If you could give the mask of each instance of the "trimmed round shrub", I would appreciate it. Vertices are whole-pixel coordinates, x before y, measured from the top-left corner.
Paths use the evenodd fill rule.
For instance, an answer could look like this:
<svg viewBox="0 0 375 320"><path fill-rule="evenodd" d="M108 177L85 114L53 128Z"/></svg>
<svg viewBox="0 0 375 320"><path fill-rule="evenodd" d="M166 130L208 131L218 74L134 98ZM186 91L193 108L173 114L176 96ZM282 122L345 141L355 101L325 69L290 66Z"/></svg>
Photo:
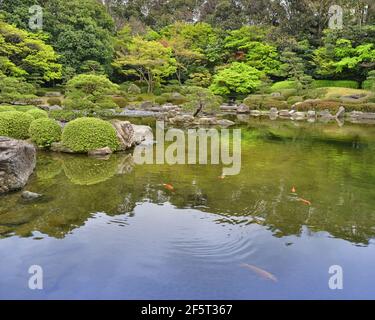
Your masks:
<svg viewBox="0 0 375 320"><path fill-rule="evenodd" d="M271 90L273 92L285 89L295 89L296 85L295 81L290 80L287 80L283 81L277 82L272 85Z"/></svg>
<svg viewBox="0 0 375 320"><path fill-rule="evenodd" d="M123 97L115 96L117 97L112 97L113 100L119 108L125 108L127 105L128 104L126 99Z"/></svg>
<svg viewBox="0 0 375 320"><path fill-rule="evenodd" d="M31 115L34 119L47 118L48 118L48 113L46 111L39 109L33 109L28 111L25 113Z"/></svg>
<svg viewBox="0 0 375 320"><path fill-rule="evenodd" d="M113 151L117 150L119 144L116 132L113 126L109 122L95 118L79 118L68 123L63 130L62 139L63 145L75 152L80 153L85 153L92 150L108 147Z"/></svg>
<svg viewBox="0 0 375 320"><path fill-rule="evenodd" d="M5 105L0 105L0 112L3 112L16 111L16 110L13 106Z"/></svg>
<svg viewBox="0 0 375 320"><path fill-rule="evenodd" d="M56 106L61 106L62 104L61 100L58 98L52 98L54 97L50 98L47 101L47 103L51 106L58 105Z"/></svg>
<svg viewBox="0 0 375 320"><path fill-rule="evenodd" d="M16 111L11 111L7 112L0 112L0 136L7 136L16 139L25 139L29 138L29 128L34 119L31 115L22 112Z"/></svg>
<svg viewBox="0 0 375 320"><path fill-rule="evenodd" d="M34 142L40 147L50 147L53 142L57 142L61 140L61 135L62 131L60 126L55 120L47 118L40 118L33 121L30 126L29 131L30 136L33 142Z"/></svg>

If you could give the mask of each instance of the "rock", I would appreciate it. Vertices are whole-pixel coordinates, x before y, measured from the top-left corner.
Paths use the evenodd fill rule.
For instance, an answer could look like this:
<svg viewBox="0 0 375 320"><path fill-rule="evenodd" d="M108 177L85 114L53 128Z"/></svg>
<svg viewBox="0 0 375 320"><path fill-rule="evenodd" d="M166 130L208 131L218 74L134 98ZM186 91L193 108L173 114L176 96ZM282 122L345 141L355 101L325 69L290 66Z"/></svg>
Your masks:
<svg viewBox="0 0 375 320"><path fill-rule="evenodd" d="M311 110L307 112L307 116L309 119L316 118L316 116L317 116L315 111Z"/></svg>
<svg viewBox="0 0 375 320"><path fill-rule="evenodd" d="M294 114L293 112L292 118L295 120L304 120L306 117L306 113L304 112L295 112Z"/></svg>
<svg viewBox="0 0 375 320"><path fill-rule="evenodd" d="M73 151L62 144L62 142L54 142L56 143L52 143L51 146L50 150L54 152L71 153L73 154L75 152Z"/></svg>
<svg viewBox="0 0 375 320"><path fill-rule="evenodd" d="M279 117L285 117L290 118L291 115L289 110L280 110L279 113Z"/></svg>
<svg viewBox="0 0 375 320"><path fill-rule="evenodd" d="M103 148L102 148L94 150L89 151L88 154L90 156L103 156L108 155L113 153L113 152L109 147L105 147Z"/></svg>
<svg viewBox="0 0 375 320"><path fill-rule="evenodd" d="M244 104L240 104L242 105L238 106L237 111L237 113L242 114L250 113L250 111L249 107Z"/></svg>
<svg viewBox="0 0 375 320"><path fill-rule="evenodd" d="M200 125L217 125L218 123L217 119L212 117L201 117L203 118L199 118L198 123Z"/></svg>
<svg viewBox="0 0 375 320"><path fill-rule="evenodd" d="M132 125L129 121L113 120L111 122L116 131L116 133L120 143L119 151L124 151L134 146L135 144L135 136L134 129Z"/></svg>
<svg viewBox="0 0 375 320"><path fill-rule="evenodd" d="M56 105L51 106L47 105L40 105L39 108L48 112L51 111L59 110L59 111L64 109L60 106Z"/></svg>
<svg viewBox="0 0 375 320"><path fill-rule="evenodd" d="M171 124L178 124L182 125L194 123L195 119L192 115L177 115L176 117L168 119Z"/></svg>
<svg viewBox="0 0 375 320"><path fill-rule="evenodd" d="M279 113L277 108L271 108L270 110L270 114L278 115L278 113Z"/></svg>
<svg viewBox="0 0 375 320"><path fill-rule="evenodd" d="M250 113L251 117L252 116L258 117L261 116L261 111L257 110L251 110Z"/></svg>
<svg viewBox="0 0 375 320"><path fill-rule="evenodd" d="M245 122L245 123L249 121L250 119L250 115L248 114L238 114L237 117L237 121L241 122Z"/></svg>
<svg viewBox="0 0 375 320"><path fill-rule="evenodd" d="M154 140L153 132L151 127L143 125L131 125L133 126L134 134L134 140L136 145L143 144L153 144Z"/></svg>
<svg viewBox="0 0 375 320"><path fill-rule="evenodd" d="M343 118L345 115L345 108L342 106L341 106L335 116L337 118Z"/></svg>
<svg viewBox="0 0 375 320"><path fill-rule="evenodd" d="M333 118L332 114L327 110L325 110L320 112L319 111L318 116L325 119L329 119Z"/></svg>
<svg viewBox="0 0 375 320"><path fill-rule="evenodd" d="M21 198L26 201L31 201L39 199L43 197L43 195L36 193L35 193L28 191L24 191L23 193L22 191Z"/></svg>
<svg viewBox="0 0 375 320"><path fill-rule="evenodd" d="M225 111L230 111L228 112L235 111L233 112L237 111L238 107L237 105L232 106L228 105L222 105L221 107L220 105L220 110Z"/></svg>
<svg viewBox="0 0 375 320"><path fill-rule="evenodd" d="M60 97L62 94L59 92L48 92L44 95L47 97Z"/></svg>
<svg viewBox="0 0 375 320"><path fill-rule="evenodd" d="M218 120L217 123L219 125L222 127L229 127L235 125L235 122L225 119L220 119L222 120Z"/></svg>
<svg viewBox="0 0 375 320"><path fill-rule="evenodd" d="M275 92L271 94L271 97L275 98L279 98L283 95L279 92Z"/></svg>
<svg viewBox="0 0 375 320"><path fill-rule="evenodd" d="M5 193L23 188L26 184L30 176L33 172L36 164L36 150L33 145L24 141L21 141L5 137L0 137L0 194Z"/></svg>
<svg viewBox="0 0 375 320"><path fill-rule="evenodd" d="M152 102L150 101L145 101L141 103L140 106L142 109L149 110L154 106Z"/></svg>

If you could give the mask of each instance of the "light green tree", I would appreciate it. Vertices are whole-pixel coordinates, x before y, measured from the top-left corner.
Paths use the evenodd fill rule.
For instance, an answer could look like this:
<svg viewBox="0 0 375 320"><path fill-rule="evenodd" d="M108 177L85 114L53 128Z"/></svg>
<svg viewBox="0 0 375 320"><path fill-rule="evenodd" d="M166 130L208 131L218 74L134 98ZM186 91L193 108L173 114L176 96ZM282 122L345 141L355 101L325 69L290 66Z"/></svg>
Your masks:
<svg viewBox="0 0 375 320"><path fill-rule="evenodd" d="M121 47L117 47L116 54L117 57L113 63L113 66L125 75L135 75L139 77L139 79L147 84L149 93L153 92L156 84L160 84L163 79L176 72L177 68L177 62L172 56L172 48L163 46L159 41L147 41L138 36L136 36L126 48Z"/></svg>
<svg viewBox="0 0 375 320"><path fill-rule="evenodd" d="M221 70L213 77L213 81L210 87L211 91L216 94L224 96L237 95L244 95L253 93L261 84L261 79L263 73L255 68L250 66L245 63L234 62L227 67Z"/></svg>

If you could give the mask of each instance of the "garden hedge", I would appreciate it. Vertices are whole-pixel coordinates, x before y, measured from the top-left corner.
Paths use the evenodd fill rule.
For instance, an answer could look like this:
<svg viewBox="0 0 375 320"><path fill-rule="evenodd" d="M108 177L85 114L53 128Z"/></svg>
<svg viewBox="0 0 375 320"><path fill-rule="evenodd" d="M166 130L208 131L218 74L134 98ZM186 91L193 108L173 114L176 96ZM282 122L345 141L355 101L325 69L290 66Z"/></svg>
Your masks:
<svg viewBox="0 0 375 320"><path fill-rule="evenodd" d="M109 122L95 118L79 118L68 123L65 127L62 134L62 141L63 145L75 152L80 153L85 153L92 150L108 147L113 151L117 150L119 143L114 127Z"/></svg>
<svg viewBox="0 0 375 320"><path fill-rule="evenodd" d="M0 112L0 136L5 136L10 137L16 139L25 139L29 138L29 128L34 119L31 115L22 112L16 111L10 111L6 112Z"/></svg>
<svg viewBox="0 0 375 320"><path fill-rule="evenodd" d="M33 142L34 142L40 147L50 147L53 142L57 142L61 140L61 135L62 131L60 126L55 120L47 118L40 118L33 121L30 126L29 131L30 136Z"/></svg>

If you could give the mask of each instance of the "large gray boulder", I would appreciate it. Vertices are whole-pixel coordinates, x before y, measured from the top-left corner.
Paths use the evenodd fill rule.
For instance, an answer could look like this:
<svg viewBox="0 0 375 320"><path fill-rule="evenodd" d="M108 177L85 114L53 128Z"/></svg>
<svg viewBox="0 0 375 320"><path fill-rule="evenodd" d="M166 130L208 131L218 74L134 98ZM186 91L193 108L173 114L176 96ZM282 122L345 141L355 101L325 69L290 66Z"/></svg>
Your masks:
<svg viewBox="0 0 375 320"><path fill-rule="evenodd" d="M153 132L151 127L144 125L131 125L133 126L134 134L134 140L136 145L143 144L147 145L155 143L154 142L154 137Z"/></svg>
<svg viewBox="0 0 375 320"><path fill-rule="evenodd" d="M135 136L134 129L131 123L128 121L113 120L111 122L116 131L116 133L120 143L120 151L124 151L131 148L132 147L136 144L135 140Z"/></svg>
<svg viewBox="0 0 375 320"><path fill-rule="evenodd" d="M0 137L0 194L21 189L25 186L30 176L33 172L36 164L36 148L31 144L26 142L5 137Z"/></svg>

